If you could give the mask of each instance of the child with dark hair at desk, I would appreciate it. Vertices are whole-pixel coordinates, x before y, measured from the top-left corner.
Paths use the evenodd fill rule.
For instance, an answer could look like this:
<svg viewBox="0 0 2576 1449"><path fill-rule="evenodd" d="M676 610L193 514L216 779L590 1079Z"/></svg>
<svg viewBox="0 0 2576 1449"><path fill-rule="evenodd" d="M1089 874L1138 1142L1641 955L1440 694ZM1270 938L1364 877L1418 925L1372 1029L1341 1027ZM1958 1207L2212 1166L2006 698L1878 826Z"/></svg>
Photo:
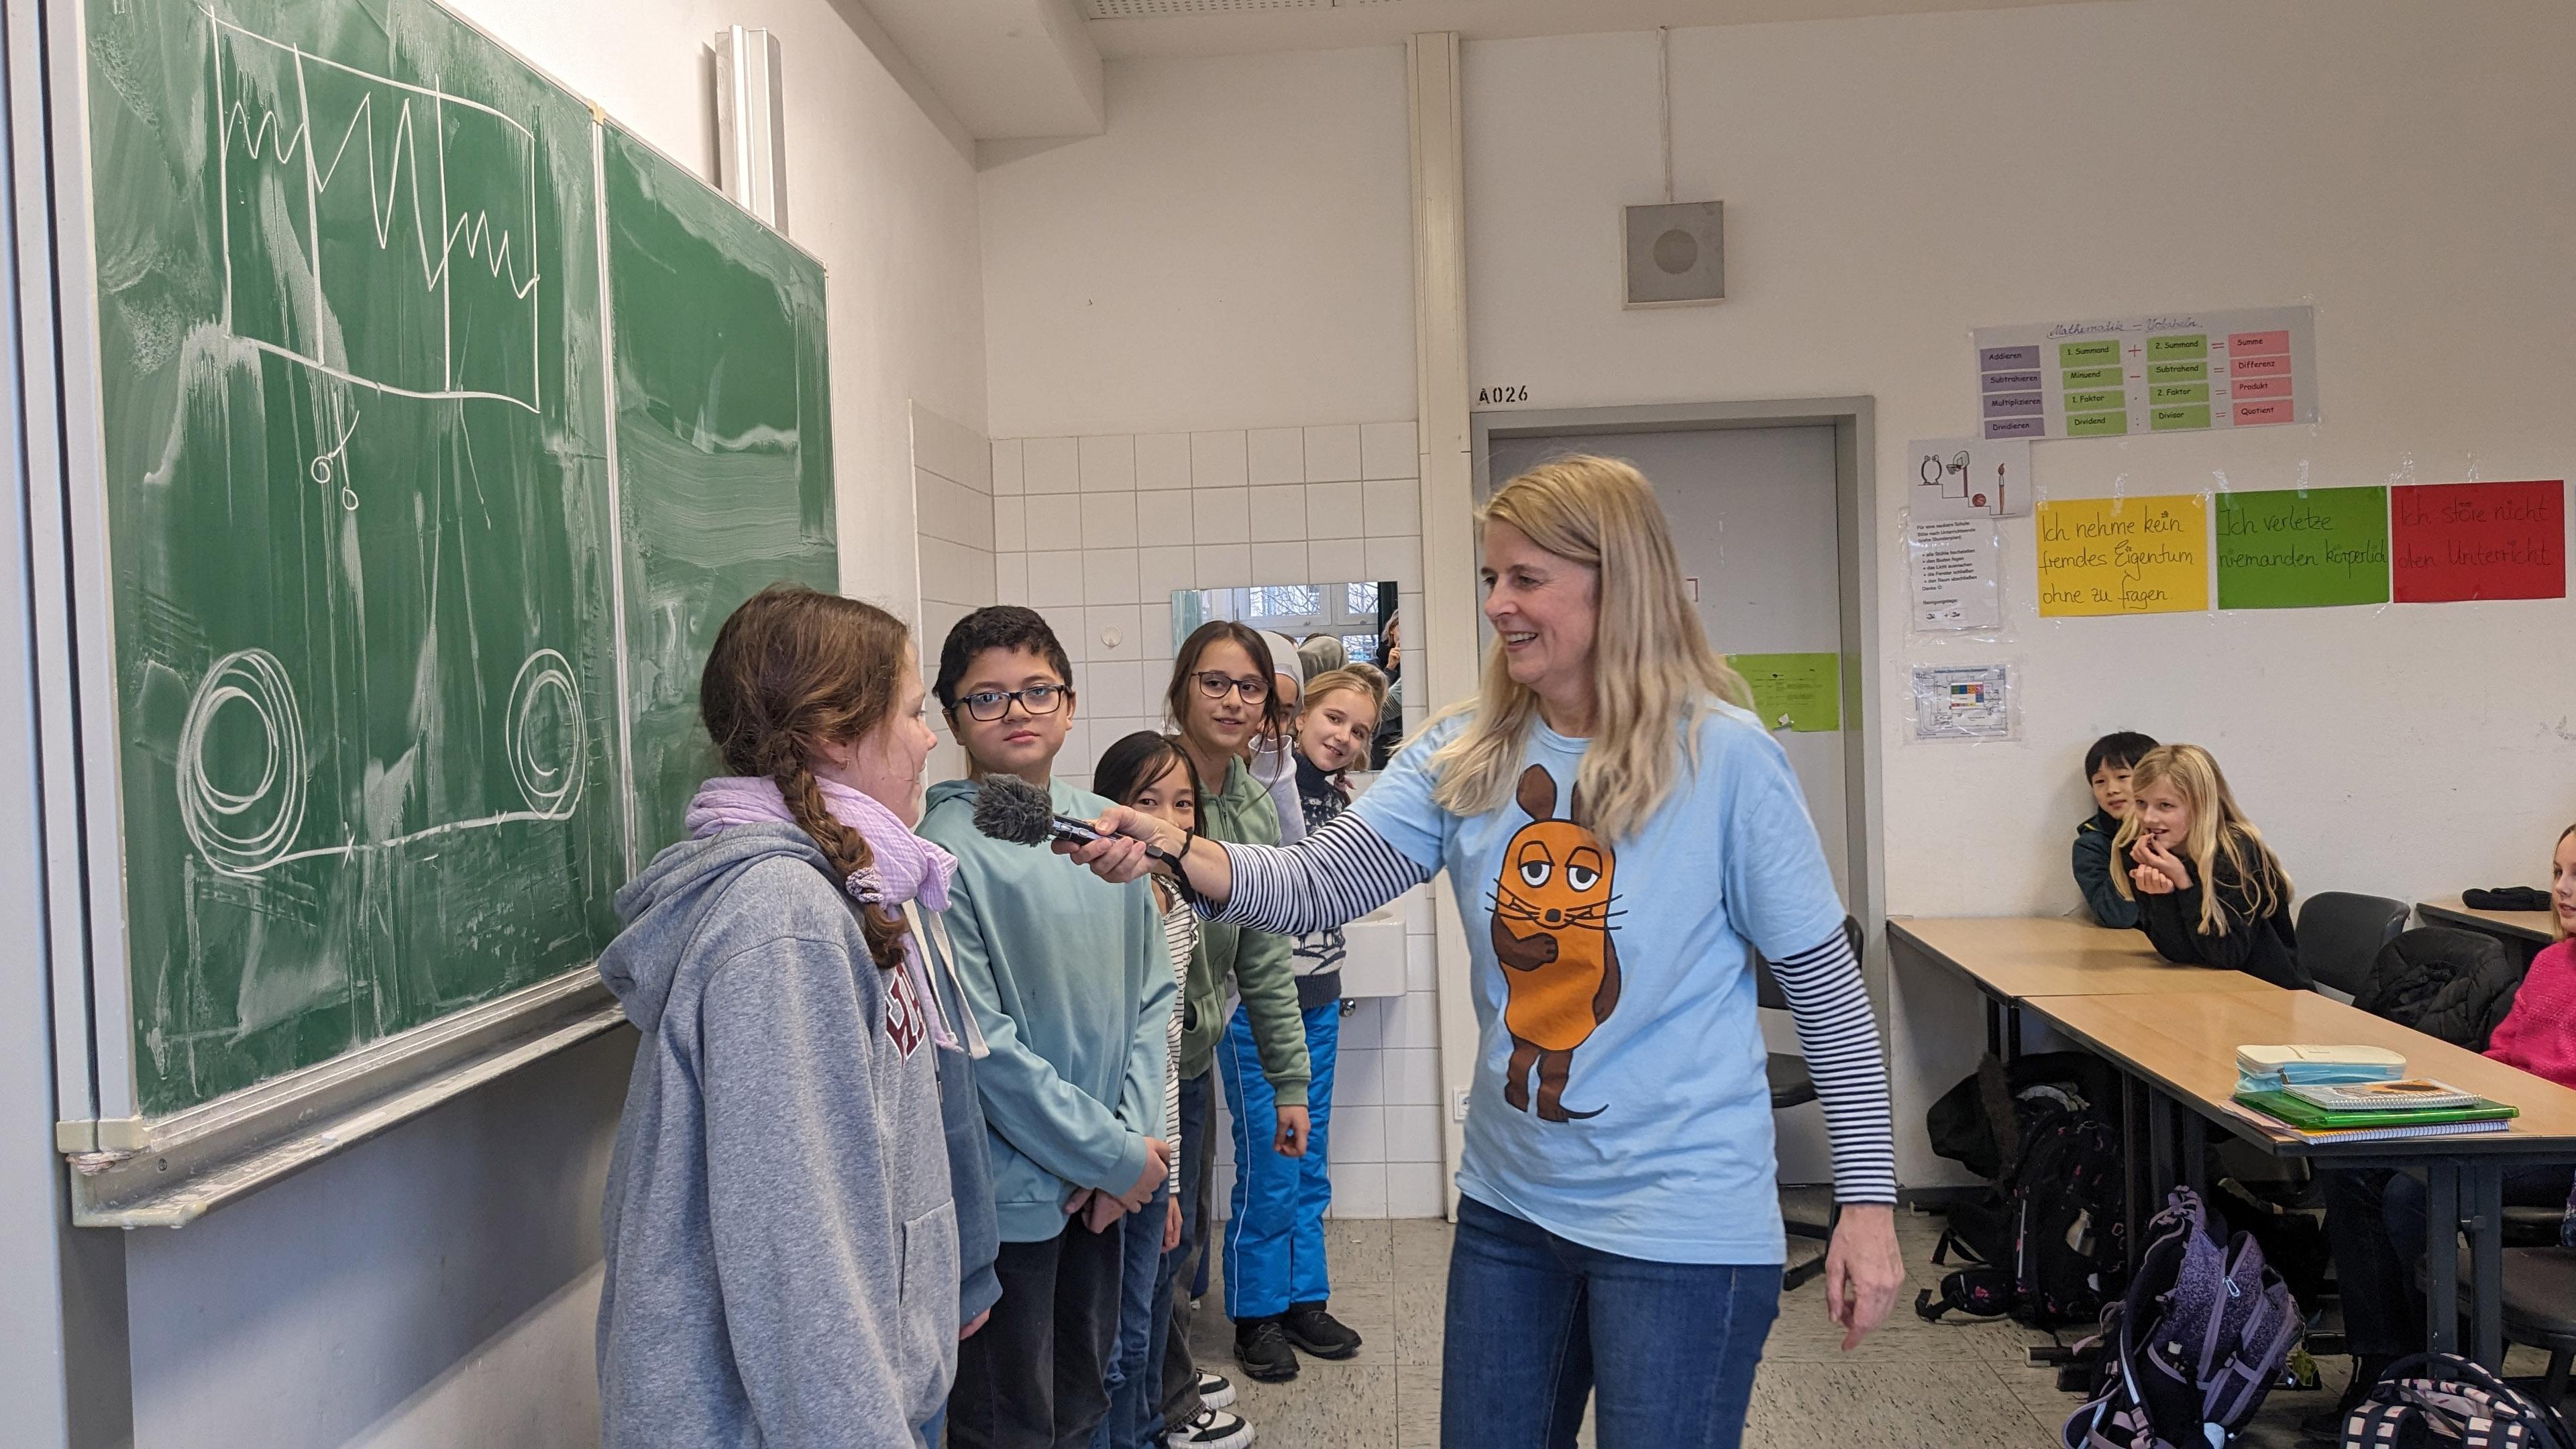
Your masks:
<svg viewBox="0 0 2576 1449"><path fill-rule="evenodd" d="M2425 1244L2425 1186L2402 1173L2359 1168L2320 1174L2328 1209L2327 1227L2342 1297L2346 1344L2355 1359L2353 1385L2333 1416L2315 1416L2326 1427L2336 1425L2393 1360L2424 1348L2425 1309L2416 1289L2415 1271ZM2486 1046L2484 1055L2561 1085L2576 1087L2576 942L2569 939L2576 930L2576 826L2570 826L2555 843L2552 870L2553 928L2559 939L2535 956L2507 1014ZM2506 1168L2502 1174L2502 1201L2508 1205L2554 1207L2568 1203L2576 1168L2563 1165Z"/></svg>
<svg viewBox="0 0 2576 1449"><path fill-rule="evenodd" d="M2133 731L2118 731L2099 738L2087 751L2083 770L2098 809L2078 826L2072 850L2073 873L2093 918L2104 927L2124 930L2138 924L2139 907L2115 885L2113 841L2130 810L2133 768L2158 743L2153 738Z"/></svg>
<svg viewBox="0 0 2576 1449"><path fill-rule="evenodd" d="M2137 762L2132 774L2135 798L2114 842L2115 853L2130 869L2114 883L2139 908L2137 926L2169 961L2244 972L2288 989L2306 989L2311 981L2298 963L2291 907L2295 890L2283 866L2242 811L2212 755L2196 745L2159 745Z"/></svg>

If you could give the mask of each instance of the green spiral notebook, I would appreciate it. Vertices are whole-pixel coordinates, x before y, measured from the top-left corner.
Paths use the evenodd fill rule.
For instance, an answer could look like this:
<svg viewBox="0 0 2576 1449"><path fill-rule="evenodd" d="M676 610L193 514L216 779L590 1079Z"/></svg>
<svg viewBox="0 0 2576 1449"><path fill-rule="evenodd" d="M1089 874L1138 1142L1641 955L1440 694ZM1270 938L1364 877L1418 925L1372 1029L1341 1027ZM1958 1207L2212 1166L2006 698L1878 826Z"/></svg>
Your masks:
<svg viewBox="0 0 2576 1449"><path fill-rule="evenodd" d="M2332 1132L2352 1129L2487 1122L2513 1118L2519 1114L2518 1107L2479 1097L2473 1105L2440 1109L2336 1111L2321 1108L2283 1090L2236 1093L2236 1101L2305 1132Z"/></svg>

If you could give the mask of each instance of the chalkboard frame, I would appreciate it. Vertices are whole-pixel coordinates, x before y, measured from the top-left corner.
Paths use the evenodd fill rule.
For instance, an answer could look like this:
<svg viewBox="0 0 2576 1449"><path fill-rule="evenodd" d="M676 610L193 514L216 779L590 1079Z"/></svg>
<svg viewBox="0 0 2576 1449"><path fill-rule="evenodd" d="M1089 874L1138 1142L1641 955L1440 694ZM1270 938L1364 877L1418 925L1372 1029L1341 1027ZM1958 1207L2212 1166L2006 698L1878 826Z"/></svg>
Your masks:
<svg viewBox="0 0 2576 1449"><path fill-rule="evenodd" d="M90 143L89 48L83 0L45 0L8 12L10 267L19 326L15 381L26 422L26 471L16 482L30 527L30 585L35 626L36 792L47 908L38 946L53 992L58 1148L70 1159L73 1217L80 1226L174 1226L408 1120L497 1076L621 1026L624 1017L590 963L294 1071L159 1117L139 1114L127 925L111 562L104 473L103 371ZM449 17L571 98L581 94L453 10ZM592 155L610 118L591 102ZM609 307L603 217L599 276L603 316ZM610 607L622 630L626 602L613 581ZM626 690L621 636L618 681L621 738ZM622 567L625 539L612 521L611 555ZM616 409L614 368L604 400L612 430ZM771 234L821 268L820 260L773 228Z"/></svg>

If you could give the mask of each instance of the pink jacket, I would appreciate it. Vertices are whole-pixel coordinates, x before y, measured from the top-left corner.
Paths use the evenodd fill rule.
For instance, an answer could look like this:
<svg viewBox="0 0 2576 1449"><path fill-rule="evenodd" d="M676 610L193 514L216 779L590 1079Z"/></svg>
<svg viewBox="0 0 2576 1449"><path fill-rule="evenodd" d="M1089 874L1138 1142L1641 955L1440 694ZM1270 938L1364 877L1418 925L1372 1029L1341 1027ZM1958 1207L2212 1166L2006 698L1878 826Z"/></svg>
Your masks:
<svg viewBox="0 0 2576 1449"><path fill-rule="evenodd" d="M2542 950L2532 962L2507 1015L2494 1032L2485 1055L2566 1086L2576 1087L2576 940L2560 940Z"/></svg>

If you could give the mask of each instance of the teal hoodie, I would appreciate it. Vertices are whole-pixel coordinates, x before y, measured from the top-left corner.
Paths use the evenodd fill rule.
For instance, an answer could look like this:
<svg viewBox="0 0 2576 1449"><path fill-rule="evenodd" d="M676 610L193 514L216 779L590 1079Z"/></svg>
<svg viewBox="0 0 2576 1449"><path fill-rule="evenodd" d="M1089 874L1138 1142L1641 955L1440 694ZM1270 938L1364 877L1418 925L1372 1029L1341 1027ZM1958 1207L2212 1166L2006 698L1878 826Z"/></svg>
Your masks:
<svg viewBox="0 0 2576 1449"><path fill-rule="evenodd" d="M1046 849L988 839L973 826L977 783L958 779L931 786L919 835L947 848L960 859L946 914L967 996L990 1048L974 1071L989 1130L999 1235L1004 1242L1050 1241L1065 1227L1064 1201L1083 1187L1125 1193L1144 1172L1147 1137L1160 1135L1175 982L1161 922L1145 882L1113 886ZM1088 819L1102 814L1110 802L1057 781L1050 792L1055 813Z"/></svg>

